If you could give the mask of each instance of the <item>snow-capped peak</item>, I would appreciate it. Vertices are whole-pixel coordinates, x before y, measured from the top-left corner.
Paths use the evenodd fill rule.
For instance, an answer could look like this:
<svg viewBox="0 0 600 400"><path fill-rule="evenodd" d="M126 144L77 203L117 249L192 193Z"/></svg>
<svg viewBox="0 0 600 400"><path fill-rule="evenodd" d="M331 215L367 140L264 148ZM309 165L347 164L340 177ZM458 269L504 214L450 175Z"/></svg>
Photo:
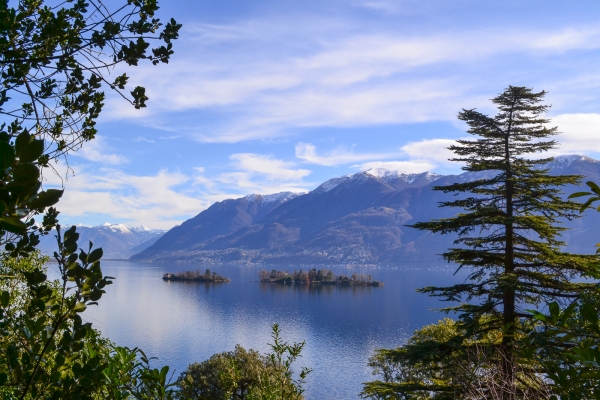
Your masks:
<svg viewBox="0 0 600 400"><path fill-rule="evenodd" d="M597 162L599 161L580 155L562 155L560 156L556 156L551 164L554 164L555 167L562 168L566 167L577 161L582 161Z"/></svg>
<svg viewBox="0 0 600 400"><path fill-rule="evenodd" d="M352 179L353 175L346 175L340 177L329 179L331 180L326 181L319 186L313 191L315 192L327 192L331 190L340 184L349 180Z"/></svg>
<svg viewBox="0 0 600 400"><path fill-rule="evenodd" d="M299 193L289 192L282 192L278 193L266 195L251 194L243 197L249 202L257 201L260 197L262 200L261 204L264 205L273 202L284 202L296 197L300 195Z"/></svg>
<svg viewBox="0 0 600 400"><path fill-rule="evenodd" d="M412 184L417 178L422 177L430 182L438 179L443 176L432 172L416 173L408 173L403 171L395 170L391 170L383 168L372 168L364 172L382 180L388 182L392 180L401 179L407 183Z"/></svg>
<svg viewBox="0 0 600 400"><path fill-rule="evenodd" d="M144 225L140 225L139 227L129 227L130 230L136 232L151 232L156 230L154 230L150 229Z"/></svg>
<svg viewBox="0 0 600 400"><path fill-rule="evenodd" d="M108 229L114 232L128 233L132 233L130 228L127 225L123 224L112 224L107 222L103 224L102 223L101 227L107 229Z"/></svg>
<svg viewBox="0 0 600 400"><path fill-rule="evenodd" d="M248 195L247 195L243 198L250 202L256 201L259 195L255 194L250 194Z"/></svg>
<svg viewBox="0 0 600 400"><path fill-rule="evenodd" d="M137 234L161 232L165 230L159 229L151 229L145 226L146 225L141 225L137 227L131 227L125 224L114 224L107 222L101 225L93 227L94 228L109 230L116 233L132 234L136 233Z"/></svg>
<svg viewBox="0 0 600 400"><path fill-rule="evenodd" d="M284 202L296 197L300 195L301 194L290 192L279 192L281 193L277 193L268 195L263 195L262 198L262 202L263 204L267 204L273 202Z"/></svg>

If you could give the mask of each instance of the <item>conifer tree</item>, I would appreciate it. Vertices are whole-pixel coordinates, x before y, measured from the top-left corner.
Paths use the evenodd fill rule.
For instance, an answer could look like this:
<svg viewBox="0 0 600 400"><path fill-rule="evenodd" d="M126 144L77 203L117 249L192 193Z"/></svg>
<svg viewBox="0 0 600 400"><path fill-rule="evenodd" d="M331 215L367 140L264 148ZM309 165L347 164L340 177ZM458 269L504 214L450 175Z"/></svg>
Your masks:
<svg viewBox="0 0 600 400"><path fill-rule="evenodd" d="M477 340L490 332L500 332L499 340L489 344L497 346L499 379L505 382L502 399L519 398L516 379L517 342L522 335L519 331L524 319L532 317L524 310L534 305L576 298L590 283L578 283L572 279L588 272L591 267L586 257L561 252L561 219L574 218L580 205L564 199L558 187L579 182L580 177L571 175L552 176L544 166L553 158L527 158L533 155L553 149L558 145L551 137L557 133L557 128L546 127L550 121L543 117L549 106L542 104L546 91L535 93L530 88L509 86L504 92L492 100L500 112L492 118L473 109L463 109L458 118L469 125L468 133L475 139L461 140L449 147L457 156L451 160L465 163L463 170L476 174L476 179L433 188L457 196L453 200L442 202L439 206L463 209L453 217L417 223L412 227L442 234L459 234L454 246L441 256L446 260L471 270L465 283L447 287L427 287L419 291L450 301L461 301L459 305L444 310L458 312L463 339ZM419 393L436 392L433 386L405 382L398 385L381 385L387 392L406 393L417 387ZM437 353L431 350L440 344L431 341L426 345L420 343L413 360L424 360L419 354L436 357ZM378 385L373 382L367 384L364 394L377 395ZM468 341L457 339L437 348L447 347L451 342L459 346L468 346Z"/></svg>

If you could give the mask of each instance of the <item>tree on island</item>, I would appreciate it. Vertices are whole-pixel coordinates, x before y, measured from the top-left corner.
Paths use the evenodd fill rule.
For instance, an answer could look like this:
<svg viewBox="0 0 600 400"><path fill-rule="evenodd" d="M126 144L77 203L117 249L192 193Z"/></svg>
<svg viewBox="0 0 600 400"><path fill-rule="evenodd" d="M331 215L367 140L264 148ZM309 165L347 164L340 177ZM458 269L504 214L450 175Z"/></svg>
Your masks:
<svg viewBox="0 0 600 400"><path fill-rule="evenodd" d="M561 219L575 218L580 205L563 199L558 187L579 182L579 175L550 176L544 167L552 158L528 159L529 155L554 149L558 143L548 138L556 134L558 128L548 128L549 119L542 118L549 106L541 104L546 92L533 92L528 88L511 86L491 101L500 109L496 116L490 117L472 109L463 109L458 118L469 125L468 133L476 137L472 140L460 140L449 148L458 156L450 161L465 162L463 170L477 174L474 180L433 188L457 196L454 200L442 202L440 206L465 210L451 218L415 223L414 228L444 234L457 233L456 246L442 255L445 260L471 269L466 282L449 287L427 287L419 291L449 301L462 303L444 310L458 313L458 321L452 332L442 337L433 335L395 350L381 350L376 355L406 371L429 370L425 375L407 373L398 379L365 383L363 396L378 398L402 398L413 396L428 398L458 398L466 395L465 388L459 384L456 376L445 361L458 354L466 364L474 354L473 350L482 344L492 349L493 358L487 361L483 368L492 371L496 381L501 382L499 399L523 398L524 392L538 385L542 394L544 384L536 374L539 364L527 362L524 354L531 351L525 339L526 325L533 315L525 312L524 306L534 307L554 301L563 302L577 297L593 285L572 279L594 272L589 256L580 256L560 252ZM524 376L520 371L524 365L529 373Z"/></svg>

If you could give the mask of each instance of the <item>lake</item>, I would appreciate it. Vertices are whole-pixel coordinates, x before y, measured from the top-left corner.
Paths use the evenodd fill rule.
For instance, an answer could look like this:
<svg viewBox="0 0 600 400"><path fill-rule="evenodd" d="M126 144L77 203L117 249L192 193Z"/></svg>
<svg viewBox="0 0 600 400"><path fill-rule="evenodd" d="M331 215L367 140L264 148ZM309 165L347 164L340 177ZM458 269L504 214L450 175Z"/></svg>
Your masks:
<svg viewBox="0 0 600 400"><path fill-rule="evenodd" d="M257 282L260 266L231 265L147 264L118 261L102 261L103 273L116 278L98 305L90 307L84 317L118 345L141 348L150 356L158 357L153 366L169 365L177 377L190 363L205 360L215 353L233 350L236 344L267 353L272 323L280 324L283 339L290 342L306 341L306 346L295 369L305 366L313 369L305 386L305 399L356 399L364 381L375 379L366 363L376 348L394 348L404 343L415 329L438 320L445 315L430 310L447 304L415 292L420 287L449 285L464 281L467 272L454 273L454 268L448 266L394 267L363 268L327 267L337 274L363 273L385 283L384 287L349 287L300 285L284 286ZM162 281L165 272L179 272L206 268L230 278L230 283L212 284ZM294 271L293 267L280 266L275 269Z"/></svg>

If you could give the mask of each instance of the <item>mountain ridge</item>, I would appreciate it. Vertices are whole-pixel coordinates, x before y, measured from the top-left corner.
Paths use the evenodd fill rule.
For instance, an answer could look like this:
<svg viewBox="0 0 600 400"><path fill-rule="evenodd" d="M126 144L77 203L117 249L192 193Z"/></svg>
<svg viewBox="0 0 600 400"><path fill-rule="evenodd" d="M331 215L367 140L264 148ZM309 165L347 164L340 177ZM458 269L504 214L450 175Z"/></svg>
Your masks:
<svg viewBox="0 0 600 400"><path fill-rule="evenodd" d="M163 235L166 231L161 229L150 229L143 225L136 227L132 227L125 224L114 224L107 222L100 225L91 227L77 224L77 231L80 235L79 242L80 247L85 248L88 242L92 242L95 248L102 247L105 259L127 259L154 244L157 239ZM57 249L55 231L45 236L41 237L39 248L42 254L51 256Z"/></svg>
<svg viewBox="0 0 600 400"><path fill-rule="evenodd" d="M457 175L442 175L430 172L413 174L382 169L373 169L327 180L312 191L302 194L282 194L266 195L278 200L263 205L265 195L251 195L238 199L229 199L217 203L168 232L153 245L132 257L132 261L177 262L228 262L317 264L346 263L398 264L420 261L440 261L439 254L452 245L452 235L441 236L415 230L406 226L419 221L449 217L457 213L456 209L438 208L437 203L449 200L451 195L430 189L434 186L442 186L455 182L476 179L495 174L491 172L474 173L468 172ZM558 157L547 165L551 173L584 175L584 180L600 181L600 162L584 156L573 155ZM573 243L567 248L586 253L593 253L595 240L589 233L600 220L597 216L591 214L564 224L574 228L563 236ZM564 190L569 193L582 189L570 187Z"/></svg>

